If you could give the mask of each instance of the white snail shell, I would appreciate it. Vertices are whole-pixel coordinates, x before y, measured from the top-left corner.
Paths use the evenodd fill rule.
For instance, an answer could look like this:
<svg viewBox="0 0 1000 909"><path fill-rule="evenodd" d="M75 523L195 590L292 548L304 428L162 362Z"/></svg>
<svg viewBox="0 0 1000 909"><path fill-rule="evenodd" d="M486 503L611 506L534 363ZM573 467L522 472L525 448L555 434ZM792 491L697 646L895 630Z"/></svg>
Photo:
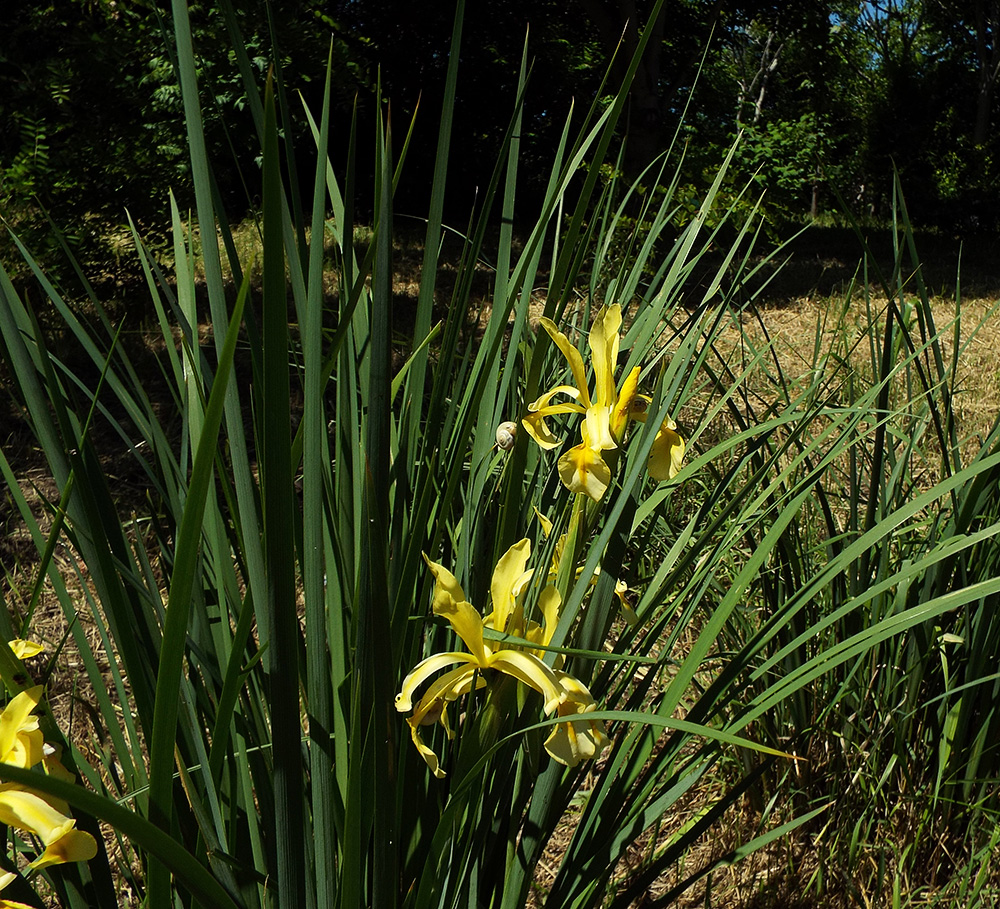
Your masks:
<svg viewBox="0 0 1000 909"><path fill-rule="evenodd" d="M499 448L505 451L510 451L515 445L517 429L517 424L511 421L505 421L500 424L496 431L496 443Z"/></svg>

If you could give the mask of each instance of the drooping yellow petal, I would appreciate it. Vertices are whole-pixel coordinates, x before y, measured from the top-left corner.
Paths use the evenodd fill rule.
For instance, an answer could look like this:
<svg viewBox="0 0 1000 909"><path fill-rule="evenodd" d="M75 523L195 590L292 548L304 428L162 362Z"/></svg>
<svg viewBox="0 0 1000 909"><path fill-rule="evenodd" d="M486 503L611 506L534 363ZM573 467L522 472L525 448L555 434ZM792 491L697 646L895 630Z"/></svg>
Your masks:
<svg viewBox="0 0 1000 909"><path fill-rule="evenodd" d="M411 740L428 767L436 778L441 779L447 775L440 766L440 762L435 752L423 742L419 725L410 724L411 736Z"/></svg>
<svg viewBox="0 0 1000 909"><path fill-rule="evenodd" d="M471 663L451 670L433 681L429 686L414 709L413 714L406 720L413 725L430 725L444 717L446 705L470 691L474 685L478 690L487 684L478 671L478 667ZM448 729L446 718L444 724Z"/></svg>
<svg viewBox="0 0 1000 909"><path fill-rule="evenodd" d="M580 391L575 386L565 385L557 385L547 391L528 406L529 413L538 413L553 414L577 412L581 413L586 410L586 405L579 403ZM550 403L552 398L559 394L563 394L570 398L570 401L564 401L554 404Z"/></svg>
<svg viewBox="0 0 1000 909"><path fill-rule="evenodd" d="M394 701L397 711L405 713L413 709L413 697L417 688L443 668L459 663L472 665L463 665L462 669L452 671L459 674L467 672L471 675L479 664L471 654L459 652L445 652L436 654L426 658L416 665L404 679L401 688Z"/></svg>
<svg viewBox="0 0 1000 909"><path fill-rule="evenodd" d="M454 669L436 679L428 688L416 706L413 713L407 720L412 725L430 725L440 721L451 739L452 735L447 718L447 705L471 691L473 687L480 689L486 686L486 682L475 666L469 665Z"/></svg>
<svg viewBox="0 0 1000 909"><path fill-rule="evenodd" d="M544 536L548 538L552 531L553 527L553 522L540 512L536 506L533 507L534 512L542 528Z"/></svg>
<svg viewBox="0 0 1000 909"><path fill-rule="evenodd" d="M96 855L96 843L90 835L74 829L76 820L66 817L33 792L18 790L5 790L0 793L0 822L35 834L47 847L42 856L32 863L32 867L37 868L56 863L89 859Z"/></svg>
<svg viewBox="0 0 1000 909"><path fill-rule="evenodd" d="M531 550L530 539L523 538L508 549L498 562L494 570L491 581L491 594L493 609L493 629L501 633L514 631L506 626L515 608L515 589L523 578ZM525 584L520 584L522 590Z"/></svg>
<svg viewBox="0 0 1000 909"><path fill-rule="evenodd" d="M628 588L624 581L619 580L616 582L615 593L619 600L621 609L625 620L630 626L636 625L638 621L637 615L626 599Z"/></svg>
<svg viewBox="0 0 1000 909"><path fill-rule="evenodd" d="M540 319L540 323L565 357L569 364L582 401L586 407L592 406L582 357L579 351L571 344L567 338L550 319L544 317Z"/></svg>
<svg viewBox="0 0 1000 909"><path fill-rule="evenodd" d="M562 440L553 434L546 423L544 414L529 414L522 418L521 424L533 440L544 450L550 450L558 446Z"/></svg>
<svg viewBox="0 0 1000 909"><path fill-rule="evenodd" d="M614 374L619 346L619 331L622 321L620 305L615 304L609 307L603 307L599 312L591 329L589 338L595 375L595 404L610 407L616 398Z"/></svg>
<svg viewBox="0 0 1000 909"><path fill-rule="evenodd" d="M583 413L586 409L583 405L570 401L553 404L549 403L556 394L565 394L572 398L579 398L579 391L574 386L559 385L546 392L528 407L528 413L522 420L522 425L539 446L546 450L556 447L562 441L552 433L546 422L546 418L553 415L576 412Z"/></svg>
<svg viewBox="0 0 1000 909"><path fill-rule="evenodd" d="M685 447L684 441L676 431L676 425L673 420L668 417L661 426L654 440L647 464L647 470L651 478L657 481L663 481L671 479L681 470Z"/></svg>
<svg viewBox="0 0 1000 909"><path fill-rule="evenodd" d="M31 863L31 867L36 870L53 864L89 860L95 857L97 853L96 840L88 833L75 828L75 821L70 820L68 825L49 843L41 856Z"/></svg>
<svg viewBox="0 0 1000 909"><path fill-rule="evenodd" d="M599 453L586 445L578 445L562 455L558 462L559 475L563 483L574 493L585 493L597 502L601 499L611 480L611 471Z"/></svg>
<svg viewBox="0 0 1000 909"><path fill-rule="evenodd" d="M8 643L17 658L23 660L36 656L44 651L44 646L34 642L18 639L13 639Z"/></svg>
<svg viewBox="0 0 1000 909"><path fill-rule="evenodd" d="M567 696L557 710L560 717L565 717L566 721L555 726L545 743L546 750L554 760L571 767L576 766L580 761L596 757L609 743L602 720L587 720L587 714L596 710L596 704L589 690L578 680L567 673L556 671L557 680Z"/></svg>
<svg viewBox="0 0 1000 909"><path fill-rule="evenodd" d="M543 709L545 713L552 713L566 696L556 680L553 670L533 654L505 649L492 654L489 660L489 667L513 677L539 692L544 700Z"/></svg>
<svg viewBox="0 0 1000 909"><path fill-rule="evenodd" d="M453 735L447 717L447 703L470 691L474 684L479 689L487 684L477 672L478 667L467 654L439 654L422 661L414 671L438 657L464 656L466 664L454 669L435 680L428 688L414 710L412 716L405 718L411 729L411 738L422 758L437 778L442 778L446 775L435 752L424 743L420 731L420 727L440 722L450 739ZM404 689L396 698L396 710L410 709L402 706L412 695L412 689L406 690L406 681L415 673L411 673L404 682ZM442 660L438 666L449 665Z"/></svg>
<svg viewBox="0 0 1000 909"><path fill-rule="evenodd" d="M37 717L32 715L41 697L43 687L35 686L17 694L0 714L0 761L22 768L31 768L43 758L43 735L39 729Z"/></svg>

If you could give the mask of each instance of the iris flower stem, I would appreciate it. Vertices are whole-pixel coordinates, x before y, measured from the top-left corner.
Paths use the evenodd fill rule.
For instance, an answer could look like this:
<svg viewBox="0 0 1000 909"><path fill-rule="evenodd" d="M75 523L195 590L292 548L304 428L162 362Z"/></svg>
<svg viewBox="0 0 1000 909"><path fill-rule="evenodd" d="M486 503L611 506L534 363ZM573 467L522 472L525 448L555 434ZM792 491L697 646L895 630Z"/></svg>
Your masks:
<svg viewBox="0 0 1000 909"><path fill-rule="evenodd" d="M556 584L561 600L565 603L570 589L576 578L576 574L587 533L587 507L590 500L586 494L580 493L575 496L565 541L557 572ZM545 658L551 661L552 653Z"/></svg>

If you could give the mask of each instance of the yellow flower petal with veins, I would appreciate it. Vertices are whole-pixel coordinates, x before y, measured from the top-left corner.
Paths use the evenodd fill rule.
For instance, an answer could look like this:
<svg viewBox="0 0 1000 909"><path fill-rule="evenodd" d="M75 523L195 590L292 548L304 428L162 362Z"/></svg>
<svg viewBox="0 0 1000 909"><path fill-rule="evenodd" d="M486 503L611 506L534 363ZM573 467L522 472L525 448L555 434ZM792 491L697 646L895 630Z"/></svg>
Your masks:
<svg viewBox="0 0 1000 909"><path fill-rule="evenodd" d="M560 477L564 485L575 493L586 493L591 499L598 501L602 498L611 481L611 470L599 452L585 445L577 445L561 456L557 464Z"/></svg>
<svg viewBox="0 0 1000 909"><path fill-rule="evenodd" d="M567 719L555 726L545 743L545 748L553 759L573 768L582 760L595 758L609 743L603 722L599 720L588 720L586 714L596 710L596 704L589 690L578 679L558 671L557 676L567 696L558 709L558 715Z"/></svg>

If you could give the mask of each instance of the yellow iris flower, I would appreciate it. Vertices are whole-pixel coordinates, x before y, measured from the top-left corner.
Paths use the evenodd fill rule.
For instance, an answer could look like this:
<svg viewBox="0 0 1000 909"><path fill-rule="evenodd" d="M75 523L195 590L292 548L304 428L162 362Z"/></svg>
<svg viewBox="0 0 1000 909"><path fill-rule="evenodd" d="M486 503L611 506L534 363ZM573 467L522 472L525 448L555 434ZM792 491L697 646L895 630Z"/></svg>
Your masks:
<svg viewBox="0 0 1000 909"><path fill-rule="evenodd" d="M413 744L437 778L446 776L434 751L421 740L420 727L440 722L450 739L453 735L447 716L447 705L476 688L485 687L491 670L510 676L542 694L544 714L558 713L568 721L557 725L545 745L554 759L572 766L602 749L607 742L602 725L572 720L580 713L595 709L594 701L585 685L546 664L535 651L486 643L483 632L487 628L547 646L557 625L560 596L553 586L546 587L538 598L544 624L524 620L523 595L533 573L527 569L531 541L523 539L511 547L498 562L491 580L492 611L484 618L467 599L456 577L441 565L423 556L435 578L433 613L447 619L468 650L437 653L419 662L405 678L394 701L398 712L414 711L407 718ZM443 669L449 669L429 684L417 703L413 703L416 690Z"/></svg>
<svg viewBox="0 0 1000 909"><path fill-rule="evenodd" d="M35 834L45 845L44 853L31 863L31 867L37 869L53 864L74 861L88 860L96 855L96 843L90 834L75 829L75 820L62 814L33 792L22 790L8 789L0 792L0 822Z"/></svg>
<svg viewBox="0 0 1000 909"><path fill-rule="evenodd" d="M615 304L599 311L588 337L595 380L594 395L590 394L582 355L550 319L543 318L539 321L569 364L575 385L559 385L547 391L529 406L522 424L539 446L547 450L557 447L563 441L552 433L546 421L549 416L568 413L580 413L584 418L581 427L582 443L565 452L559 459L558 468L561 480L573 493L585 493L597 502L602 498L611 480L611 470L602 453L620 447L629 419L645 422L645 408L651 399L637 392L640 367L634 367L616 389L614 374L618 357L622 319L620 305ZM648 474L657 481L671 478L679 471L684 451L684 443L669 416L657 432L647 465ZM551 403L559 394L571 399Z"/></svg>
<svg viewBox="0 0 1000 909"><path fill-rule="evenodd" d="M29 866L35 870L57 863L87 860L94 857L97 851L96 842L90 834L75 829L75 820L67 816L68 806L59 800L52 799L14 784L1 784L0 789L0 823L33 833L44 845L44 852ZM69 774L58 762L58 756L54 750L48 755L38 720L34 713L42 694L42 686L36 686L16 694L0 714L0 761L26 770L45 760L47 771L64 778ZM0 878L0 891L13 879ZM0 907L6 904L0 896Z"/></svg>

